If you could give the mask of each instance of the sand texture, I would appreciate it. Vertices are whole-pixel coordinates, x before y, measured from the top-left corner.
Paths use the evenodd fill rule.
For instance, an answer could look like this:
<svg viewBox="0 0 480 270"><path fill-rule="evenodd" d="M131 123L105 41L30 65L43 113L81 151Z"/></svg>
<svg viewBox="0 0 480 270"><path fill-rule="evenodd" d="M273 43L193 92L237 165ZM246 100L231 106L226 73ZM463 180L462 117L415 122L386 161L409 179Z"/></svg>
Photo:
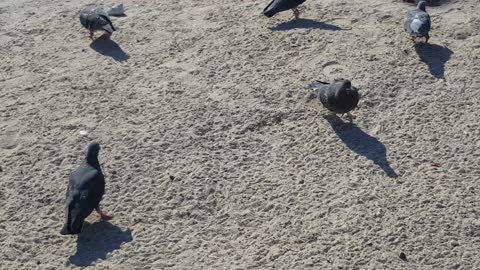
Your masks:
<svg viewBox="0 0 480 270"><path fill-rule="evenodd" d="M176 1L124 1L127 16L111 18L117 29L110 40L103 37L91 42L77 15L91 0L0 0L0 269L247 269L480 269L480 6L478 0L453 0L428 10L432 18L431 45L414 47L403 31L403 16L415 6L394 0L308 0L301 20L291 22L292 12L286 12L269 19L260 14L268 1L182 0ZM97 222L98 216L92 213L80 237L59 235L64 219L63 203L69 172L79 164L89 143L96 140L103 146L99 156L107 181L102 207L116 217L109 222ZM336 78L349 78L362 94L353 126L343 118L330 116L317 100L309 100L308 83L318 79L330 81Z"/></svg>

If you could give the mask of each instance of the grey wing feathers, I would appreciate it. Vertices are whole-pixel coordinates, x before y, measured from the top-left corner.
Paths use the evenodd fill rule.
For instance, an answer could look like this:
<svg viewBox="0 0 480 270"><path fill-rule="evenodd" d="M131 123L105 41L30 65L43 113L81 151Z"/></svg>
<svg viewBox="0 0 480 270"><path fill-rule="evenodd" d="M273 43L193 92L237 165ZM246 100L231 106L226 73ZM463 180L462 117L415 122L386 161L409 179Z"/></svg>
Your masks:
<svg viewBox="0 0 480 270"><path fill-rule="evenodd" d="M315 95L321 102L323 104L326 106L329 106L326 104L330 103L328 101L330 94L329 96L331 85L331 84L325 82L319 81L315 81L309 85L310 89L314 91Z"/></svg>
<svg viewBox="0 0 480 270"><path fill-rule="evenodd" d="M104 30L110 33L116 30L115 29L111 21L106 13L102 8L94 6L89 6L81 11L80 16L80 21L82 25L86 28L90 30Z"/></svg>
<svg viewBox="0 0 480 270"><path fill-rule="evenodd" d="M405 18L404 26L406 32L412 35L418 36L422 36L427 35L430 30L431 26L431 23L429 14L425 12L412 11L407 14Z"/></svg>
<svg viewBox="0 0 480 270"><path fill-rule="evenodd" d="M70 178L69 185L67 191L67 198L79 195L83 192L88 191L88 200L91 200L94 205L97 205L100 201L104 193L105 186L104 177L102 173L96 169L89 166L82 166L70 174Z"/></svg>
<svg viewBox="0 0 480 270"><path fill-rule="evenodd" d="M431 26L430 15L429 17L428 13L423 12L421 13L417 13L412 23L412 29L416 32L420 34L424 35L428 34L429 31Z"/></svg>
<svg viewBox="0 0 480 270"><path fill-rule="evenodd" d="M111 33L111 32L116 31L116 30L113 25L111 21L108 16L104 15L98 15L105 21L106 21L107 24L103 27L103 29ZM108 29L107 28L109 27L108 26L112 28Z"/></svg>
<svg viewBox="0 0 480 270"><path fill-rule="evenodd" d="M311 90L315 91L319 89L324 87L328 87L330 84L325 82L319 81L315 81L308 85L308 86Z"/></svg>
<svg viewBox="0 0 480 270"><path fill-rule="evenodd" d="M413 16L415 15L411 14L414 12L408 12L404 19L404 28L407 33L412 33L412 30L410 24L411 24L413 20Z"/></svg>

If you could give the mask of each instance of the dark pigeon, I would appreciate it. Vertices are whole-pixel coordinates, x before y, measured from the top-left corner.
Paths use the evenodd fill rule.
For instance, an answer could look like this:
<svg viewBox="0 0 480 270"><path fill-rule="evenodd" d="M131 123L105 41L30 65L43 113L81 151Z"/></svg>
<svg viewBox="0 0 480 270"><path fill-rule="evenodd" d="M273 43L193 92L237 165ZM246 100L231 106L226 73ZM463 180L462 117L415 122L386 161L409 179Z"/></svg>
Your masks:
<svg viewBox="0 0 480 270"><path fill-rule="evenodd" d="M325 108L337 114L346 114L350 117L350 121L353 117L349 112L357 107L359 101L360 95L359 97L358 89L352 86L350 80L339 79L330 84L325 82L316 81L309 85L309 86L314 92L315 97L319 99Z"/></svg>
<svg viewBox="0 0 480 270"><path fill-rule="evenodd" d="M95 209L103 220L111 219L112 217L102 212L100 208L100 202L105 191L105 179L98 160L98 156L100 148L99 143L93 143L89 145L86 157L78 168L70 174L67 190L65 206L66 214L66 219L65 224L60 233L63 235L74 234L79 234L82 230L84 221L91 213Z"/></svg>
<svg viewBox="0 0 480 270"><path fill-rule="evenodd" d="M107 14L104 9L98 6L94 5L89 5L83 9L80 13L80 21L83 27L89 30L90 34L90 38L93 39L94 32L100 30L106 31L110 35L116 30Z"/></svg>
<svg viewBox="0 0 480 270"><path fill-rule="evenodd" d="M440 5L442 1L443 0L426 0L428 6L433 6ZM403 0L403 2L411 3L416 4L417 4L421 1L423 1L421 0ZM424 2L425 0L423 0Z"/></svg>
<svg viewBox="0 0 480 270"><path fill-rule="evenodd" d="M272 0L268 5L263 11L263 14L268 17L271 17L280 12L286 11L292 9L295 17L297 20L301 12L297 7L305 2L307 0Z"/></svg>
<svg viewBox="0 0 480 270"><path fill-rule="evenodd" d="M404 19L404 28L407 33L410 34L412 41L415 42L417 38L425 38L425 43L428 43L429 37L429 32L431 28L431 22L429 14L426 11L426 1L420 1L417 6L416 10L408 12Z"/></svg>

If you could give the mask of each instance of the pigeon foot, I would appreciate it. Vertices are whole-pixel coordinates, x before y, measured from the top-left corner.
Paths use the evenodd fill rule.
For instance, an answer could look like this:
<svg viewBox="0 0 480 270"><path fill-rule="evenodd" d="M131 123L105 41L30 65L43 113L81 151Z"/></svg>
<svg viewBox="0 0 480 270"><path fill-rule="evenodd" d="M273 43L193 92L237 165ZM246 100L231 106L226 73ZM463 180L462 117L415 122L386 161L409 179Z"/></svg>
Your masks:
<svg viewBox="0 0 480 270"><path fill-rule="evenodd" d="M100 220L105 220L103 221L111 220L113 217L113 215L109 215L101 211L99 207L98 209L96 209L97 212L100 216Z"/></svg>
<svg viewBox="0 0 480 270"><path fill-rule="evenodd" d="M349 112L346 114L349 119L350 122L353 122L353 119L356 119L356 115L354 115Z"/></svg>
<svg viewBox="0 0 480 270"><path fill-rule="evenodd" d="M293 12L295 19L298 19L300 14L300 11L296 8L292 9L293 11Z"/></svg>
<svg viewBox="0 0 480 270"><path fill-rule="evenodd" d="M294 15L295 19L298 19L299 18L301 14L305 12L306 8L302 6L302 7L293 8L292 10Z"/></svg>

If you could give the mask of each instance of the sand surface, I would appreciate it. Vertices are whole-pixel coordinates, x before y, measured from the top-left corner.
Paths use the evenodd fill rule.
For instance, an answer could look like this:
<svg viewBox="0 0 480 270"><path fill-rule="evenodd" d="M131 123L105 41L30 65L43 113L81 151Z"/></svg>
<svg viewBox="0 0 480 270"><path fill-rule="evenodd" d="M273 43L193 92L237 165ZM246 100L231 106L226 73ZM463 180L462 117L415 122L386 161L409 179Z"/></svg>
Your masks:
<svg viewBox="0 0 480 270"><path fill-rule="evenodd" d="M414 6L393 0L336 0L308 1L302 20L291 22L292 12L285 12L271 19L259 15L268 1L183 0L175 1L124 1L128 17L111 18L118 29L110 41L102 37L92 43L78 21L78 12L91 0L1 0L0 11L0 269L134 269L480 269L480 58L480 6L477 0L454 1L428 9L432 17L431 45L414 48L403 31L403 15ZM64 218L63 202L69 172L78 165L89 142L98 141L103 147L99 157L107 180L107 192L102 203L105 210L116 217L110 222L97 222L98 216L92 213L81 237L59 235ZM309 100L305 86L317 79L329 81L339 77L349 78L363 93L353 126L338 118L324 118L328 113L316 100ZM403 251L406 261L398 257Z"/></svg>

